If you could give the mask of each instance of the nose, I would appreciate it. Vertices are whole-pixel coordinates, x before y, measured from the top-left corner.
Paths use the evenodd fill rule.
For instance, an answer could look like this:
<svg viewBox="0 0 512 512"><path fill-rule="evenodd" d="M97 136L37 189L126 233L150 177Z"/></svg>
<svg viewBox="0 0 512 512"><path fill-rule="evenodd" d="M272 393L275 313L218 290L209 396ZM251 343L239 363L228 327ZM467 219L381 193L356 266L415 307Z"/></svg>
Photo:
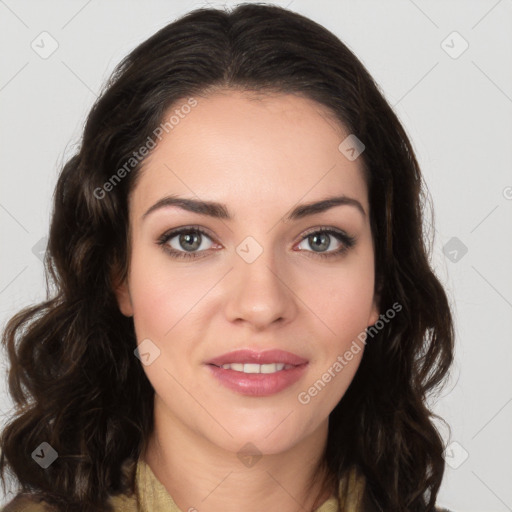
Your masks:
<svg viewBox="0 0 512 512"><path fill-rule="evenodd" d="M229 321L239 323L247 323L255 331L262 330L276 323L284 324L292 320L297 313L297 298L294 292L289 273L275 264L271 251L265 251L254 261L250 263L235 254L234 268L229 274L226 286L226 314Z"/></svg>

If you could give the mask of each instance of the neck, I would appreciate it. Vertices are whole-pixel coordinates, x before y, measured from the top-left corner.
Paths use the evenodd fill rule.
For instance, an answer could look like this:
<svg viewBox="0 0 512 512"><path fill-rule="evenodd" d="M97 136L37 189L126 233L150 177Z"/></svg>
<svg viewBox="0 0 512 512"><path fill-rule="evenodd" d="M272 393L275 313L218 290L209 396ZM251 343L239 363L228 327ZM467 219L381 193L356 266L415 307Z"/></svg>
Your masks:
<svg viewBox="0 0 512 512"><path fill-rule="evenodd" d="M253 464L244 465L236 452L224 449L188 429L178 419L166 417L155 402L155 424L145 452L141 457L148 465L181 510L198 510L202 512L211 512L221 510L225 512L237 511L254 512L264 510L268 512L295 512L299 509L304 512L313 512L338 490L325 465L323 457L327 439L327 421L299 443L284 452L272 454L264 454Z"/></svg>

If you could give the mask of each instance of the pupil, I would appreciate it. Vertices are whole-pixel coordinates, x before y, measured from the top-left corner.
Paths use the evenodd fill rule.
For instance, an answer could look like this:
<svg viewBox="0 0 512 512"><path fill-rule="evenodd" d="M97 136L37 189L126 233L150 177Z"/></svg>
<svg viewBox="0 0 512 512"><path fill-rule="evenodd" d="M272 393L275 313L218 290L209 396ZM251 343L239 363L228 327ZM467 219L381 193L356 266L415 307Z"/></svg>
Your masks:
<svg viewBox="0 0 512 512"><path fill-rule="evenodd" d="M321 239L323 239L323 244L320 240L320 244L316 246L322 249L327 249L329 246L329 238L327 234L323 233L321 234L311 235L310 239L314 241L312 245L313 249L316 243Z"/></svg>

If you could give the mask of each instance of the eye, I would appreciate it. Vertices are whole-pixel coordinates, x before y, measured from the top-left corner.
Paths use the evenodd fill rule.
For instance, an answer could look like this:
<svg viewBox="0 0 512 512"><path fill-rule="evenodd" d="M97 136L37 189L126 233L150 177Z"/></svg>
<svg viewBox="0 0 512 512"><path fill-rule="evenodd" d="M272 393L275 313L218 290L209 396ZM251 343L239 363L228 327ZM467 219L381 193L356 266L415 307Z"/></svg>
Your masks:
<svg viewBox="0 0 512 512"><path fill-rule="evenodd" d="M157 243L160 246L173 258L197 258L205 256L212 245L208 246L206 239L213 240L208 233L200 227L192 226L187 226L168 231L158 238ZM300 245L306 242L314 249L311 251L306 249L307 252L313 253L315 257L331 257L340 256L346 252L355 245L356 239L350 236L344 232L333 228L321 227L306 234L301 240L299 247L301 249ZM333 245L332 240L334 239L339 246L333 250L327 250Z"/></svg>
<svg viewBox="0 0 512 512"><path fill-rule="evenodd" d="M163 249L173 257L180 258L191 258L200 257L196 252L203 252L212 247L205 246L205 239L211 240L210 236L202 229L198 227L183 227L165 233L158 239L157 244L163 247Z"/></svg>
<svg viewBox="0 0 512 512"><path fill-rule="evenodd" d="M340 230L336 230L332 228L323 227L305 235L302 239L301 244L307 242L314 250L309 252L313 252L315 256L324 257L333 257L342 255L355 245L356 238L352 237ZM333 237L339 245L335 250L327 251L332 245L332 241Z"/></svg>

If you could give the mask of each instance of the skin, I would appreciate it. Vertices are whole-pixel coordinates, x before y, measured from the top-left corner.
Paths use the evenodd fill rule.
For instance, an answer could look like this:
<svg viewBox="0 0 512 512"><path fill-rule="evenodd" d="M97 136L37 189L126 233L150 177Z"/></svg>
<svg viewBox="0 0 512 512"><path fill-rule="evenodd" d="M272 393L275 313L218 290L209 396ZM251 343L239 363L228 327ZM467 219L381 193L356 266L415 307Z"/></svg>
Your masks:
<svg viewBox="0 0 512 512"><path fill-rule="evenodd" d="M380 316L374 290L374 251L369 218L368 192L359 158L350 162L337 147L349 133L320 104L297 95L279 94L260 96L245 91L223 90L197 99L198 103L160 142L146 161L129 201L131 250L129 276L116 290L121 313L133 317L138 342L148 338L160 349L160 355L144 369L155 391L155 428L143 458L183 512L195 507L199 512L226 511L280 511L314 510L334 492L315 482L310 493L304 491L313 480L326 445L329 414L343 396L354 377L363 354L363 349L307 404L299 403L298 394L309 389L348 348L354 339ZM259 351L279 347L309 360L305 375L294 385L269 397L248 397L229 390L212 377L204 362L214 357L242 347ZM173 228L198 224L212 235L202 239L197 259L173 259L157 242L160 236ZM324 226L341 229L357 239L355 245L339 257L321 258L303 233ZM216 219L171 206L155 210L143 219L143 214L158 201L169 194L224 203L234 216L233 220ZM295 206L342 194L360 201L366 215L348 204L290 222L281 220ZM247 263L235 250L248 235L254 238L264 251L253 263ZM242 463L236 453L250 441L263 456L250 467ZM187 253L178 235L166 244ZM334 252L342 243L330 235L330 246L324 252Z"/></svg>

